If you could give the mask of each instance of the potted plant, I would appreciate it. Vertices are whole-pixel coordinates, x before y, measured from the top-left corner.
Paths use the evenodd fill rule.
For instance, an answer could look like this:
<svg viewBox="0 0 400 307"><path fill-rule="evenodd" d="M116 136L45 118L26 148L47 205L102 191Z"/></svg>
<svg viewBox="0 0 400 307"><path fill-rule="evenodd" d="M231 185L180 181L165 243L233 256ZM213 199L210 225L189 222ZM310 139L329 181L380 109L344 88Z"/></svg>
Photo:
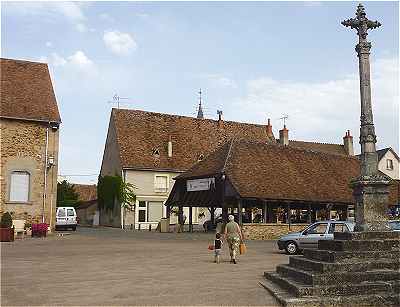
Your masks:
<svg viewBox="0 0 400 307"><path fill-rule="evenodd" d="M26 235L29 236L31 236L32 232L31 228L32 226L33 225L29 222L26 222L24 227Z"/></svg>
<svg viewBox="0 0 400 307"><path fill-rule="evenodd" d="M14 241L14 230L12 226L12 218L10 213L9 212L5 212L2 216L0 222L0 241L3 242L10 242Z"/></svg>

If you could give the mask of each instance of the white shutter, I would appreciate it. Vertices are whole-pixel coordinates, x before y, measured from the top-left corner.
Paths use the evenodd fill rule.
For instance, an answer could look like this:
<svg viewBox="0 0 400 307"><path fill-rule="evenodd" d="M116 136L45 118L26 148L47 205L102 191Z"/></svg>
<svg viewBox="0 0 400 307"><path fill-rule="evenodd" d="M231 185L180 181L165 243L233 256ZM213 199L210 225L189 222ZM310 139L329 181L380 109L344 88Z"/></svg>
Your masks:
<svg viewBox="0 0 400 307"><path fill-rule="evenodd" d="M25 172L12 172L11 176L10 197L10 201L21 202L28 202L29 198L29 181L30 177L29 173Z"/></svg>
<svg viewBox="0 0 400 307"><path fill-rule="evenodd" d="M162 218L163 212L163 202L148 202L148 222L158 222Z"/></svg>
<svg viewBox="0 0 400 307"><path fill-rule="evenodd" d="M155 179L155 190L158 192L167 192L167 176L156 176Z"/></svg>

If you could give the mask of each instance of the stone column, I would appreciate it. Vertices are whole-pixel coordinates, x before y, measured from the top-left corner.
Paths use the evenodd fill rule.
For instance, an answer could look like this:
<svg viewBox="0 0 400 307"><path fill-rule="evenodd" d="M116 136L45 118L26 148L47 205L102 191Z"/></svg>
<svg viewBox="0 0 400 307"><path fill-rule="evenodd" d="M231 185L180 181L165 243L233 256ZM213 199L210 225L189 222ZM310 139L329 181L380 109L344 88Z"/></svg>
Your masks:
<svg viewBox="0 0 400 307"><path fill-rule="evenodd" d="M363 5L359 3L356 13L356 17L343 21L342 25L356 29L359 40L356 49L359 61L360 93L361 100L360 133L361 155L361 171L360 176L352 181L353 195L356 201L355 212L355 231L383 231L390 230L387 221L386 213L388 201L390 178L378 172L378 162L375 144L376 140L373 118L371 100L370 69L369 56L371 47L371 43L367 41L368 30L378 28L381 24L377 21L372 21L367 18Z"/></svg>

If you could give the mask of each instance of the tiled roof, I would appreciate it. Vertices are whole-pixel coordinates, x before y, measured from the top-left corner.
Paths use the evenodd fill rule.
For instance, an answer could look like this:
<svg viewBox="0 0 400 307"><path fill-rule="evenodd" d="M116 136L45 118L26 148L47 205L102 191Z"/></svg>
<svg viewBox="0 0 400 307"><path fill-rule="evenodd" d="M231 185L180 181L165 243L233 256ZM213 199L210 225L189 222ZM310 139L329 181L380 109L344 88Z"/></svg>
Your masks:
<svg viewBox="0 0 400 307"><path fill-rule="evenodd" d="M333 144L323 143L311 142L301 141L289 140L289 146L296 147L296 148L309 150L327 153L332 154L347 155L343 144Z"/></svg>
<svg viewBox="0 0 400 307"><path fill-rule="evenodd" d="M122 168L170 170L181 172L185 171L198 161L200 155L207 155L233 137L239 137L266 143L271 142L266 133L266 126L228 121L222 121L207 119L199 119L190 117L133 110L113 109L111 118L115 123L117 140ZM172 158L168 158L168 143L170 137L174 148Z"/></svg>
<svg viewBox="0 0 400 307"><path fill-rule="evenodd" d="M382 148L384 149L377 150L378 157L378 161L380 161L385 154L389 151L391 151L398 160L399 158L397 154L391 147L386 147L388 148Z"/></svg>
<svg viewBox="0 0 400 307"><path fill-rule="evenodd" d="M235 140L228 143L218 149L203 161L195 165L188 171L178 176L177 179L199 177L214 174L222 171L224 164L226 175L241 197L267 199L311 201L345 203L353 203L352 190L349 185L350 180L359 174L360 166L357 158L299 149L292 146L286 146L253 142L245 140Z"/></svg>
<svg viewBox="0 0 400 307"><path fill-rule="evenodd" d="M79 202L84 202L94 200L98 199L97 198L97 186L95 185L75 184L73 184L74 190L79 196L78 199Z"/></svg>
<svg viewBox="0 0 400 307"><path fill-rule="evenodd" d="M17 60L0 58L0 64L1 86L1 96L0 117L57 122L61 122L56 99L53 88L48 69L47 64Z"/></svg>

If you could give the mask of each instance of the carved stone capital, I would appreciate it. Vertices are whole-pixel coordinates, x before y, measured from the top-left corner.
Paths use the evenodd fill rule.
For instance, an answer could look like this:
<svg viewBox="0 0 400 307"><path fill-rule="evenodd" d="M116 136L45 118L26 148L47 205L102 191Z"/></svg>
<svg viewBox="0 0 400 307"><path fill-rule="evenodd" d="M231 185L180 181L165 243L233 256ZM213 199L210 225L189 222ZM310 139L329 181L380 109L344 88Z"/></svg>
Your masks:
<svg viewBox="0 0 400 307"><path fill-rule="evenodd" d="M361 42L356 45L355 49L358 54L369 54L372 46L371 42L365 41L363 42Z"/></svg>

